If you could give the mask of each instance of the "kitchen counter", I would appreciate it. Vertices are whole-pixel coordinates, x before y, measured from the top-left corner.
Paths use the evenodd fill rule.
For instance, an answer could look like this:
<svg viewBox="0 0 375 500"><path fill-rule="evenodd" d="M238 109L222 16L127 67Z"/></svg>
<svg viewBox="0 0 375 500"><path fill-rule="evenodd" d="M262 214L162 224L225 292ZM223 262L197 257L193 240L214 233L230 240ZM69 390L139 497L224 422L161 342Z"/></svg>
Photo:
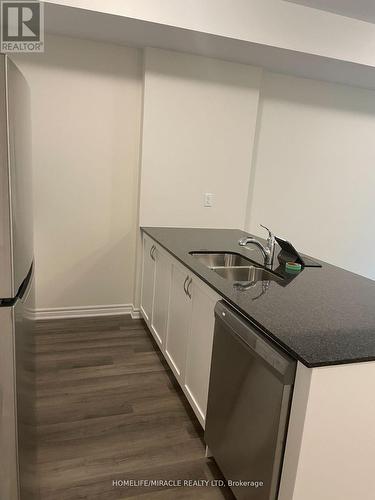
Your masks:
<svg viewBox="0 0 375 500"><path fill-rule="evenodd" d="M243 231L226 229L160 228L145 227L141 229L211 287L259 328L265 335L306 366L310 368L324 366L375 360L375 282L327 263L321 262L322 268L304 268L299 274L287 275L285 279L278 281L270 281L268 288L260 281L247 290L239 290L233 287L233 282L226 280L200 262L188 252L198 251L238 253L258 264L263 265L263 259L260 251L254 246L244 248L238 245L238 240L244 236L252 236ZM276 253L272 269L280 274L281 268Z"/></svg>

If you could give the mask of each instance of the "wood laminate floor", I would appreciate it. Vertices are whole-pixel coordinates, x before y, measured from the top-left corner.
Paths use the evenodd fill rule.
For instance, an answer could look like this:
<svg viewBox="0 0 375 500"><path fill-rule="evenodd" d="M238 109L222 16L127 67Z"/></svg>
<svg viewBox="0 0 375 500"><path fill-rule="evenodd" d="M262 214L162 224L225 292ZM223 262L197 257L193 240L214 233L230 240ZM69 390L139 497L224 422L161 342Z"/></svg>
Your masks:
<svg viewBox="0 0 375 500"><path fill-rule="evenodd" d="M39 500L108 500L128 498L183 499L211 499L233 498L228 488L209 487L205 488L147 487L114 487L113 480L146 480L223 479L214 462L204 457L205 449L202 430L160 352L154 343L141 320L133 320L122 317L40 321L36 327L37 429L37 473L40 489Z"/></svg>

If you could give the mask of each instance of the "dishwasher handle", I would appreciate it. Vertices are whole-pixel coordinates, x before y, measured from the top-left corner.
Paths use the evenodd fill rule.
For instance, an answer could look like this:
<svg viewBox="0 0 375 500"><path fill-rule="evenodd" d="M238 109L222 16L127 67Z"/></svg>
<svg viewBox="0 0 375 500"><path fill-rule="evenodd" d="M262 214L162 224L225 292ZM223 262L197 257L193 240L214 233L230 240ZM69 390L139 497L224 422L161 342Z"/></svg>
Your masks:
<svg viewBox="0 0 375 500"><path fill-rule="evenodd" d="M217 322L223 322L226 327L230 329L231 333L240 338L246 345L250 351L252 351L274 370L283 378L284 385L294 385L296 366L296 361L271 342L261 337L261 335L252 324L229 306L225 301L221 300L215 305L215 314Z"/></svg>

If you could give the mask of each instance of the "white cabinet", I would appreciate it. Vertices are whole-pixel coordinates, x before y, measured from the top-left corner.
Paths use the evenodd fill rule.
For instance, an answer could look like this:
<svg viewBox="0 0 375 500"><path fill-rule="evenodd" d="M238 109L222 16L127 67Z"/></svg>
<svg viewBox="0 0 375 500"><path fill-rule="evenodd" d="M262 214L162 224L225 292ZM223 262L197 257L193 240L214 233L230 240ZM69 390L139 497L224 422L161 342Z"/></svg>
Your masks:
<svg viewBox="0 0 375 500"><path fill-rule="evenodd" d="M144 233L143 242L143 264L141 306L141 312L154 337L200 422L204 428L207 403L214 327L214 309L216 302L221 298L214 291L149 237Z"/></svg>
<svg viewBox="0 0 375 500"><path fill-rule="evenodd" d="M188 271L176 262L172 263L172 275L170 296L169 309L169 315L165 354L170 365L178 381L183 385L187 342L190 329L191 315L191 299L187 292L187 286L191 278L190 277Z"/></svg>
<svg viewBox="0 0 375 500"><path fill-rule="evenodd" d="M214 310L216 303L220 298L215 292L197 278L193 278L191 295L192 295L191 325L187 348L186 359L184 383L186 394L195 411L199 420L204 427L207 405L211 360L214 326Z"/></svg>
<svg viewBox="0 0 375 500"><path fill-rule="evenodd" d="M142 278L141 307L142 314L154 337L160 348L164 348L167 327L171 273L171 261L166 252L161 249L152 239L145 234L143 237L143 255Z"/></svg>
<svg viewBox="0 0 375 500"><path fill-rule="evenodd" d="M153 303L151 323L150 329L153 334L162 351L164 346L166 337L169 305L170 290L171 282L171 270L172 266L171 261L167 254L157 245L153 253L155 266Z"/></svg>
<svg viewBox="0 0 375 500"><path fill-rule="evenodd" d="M146 235L143 235L143 255L142 278L141 307L141 311L146 322L150 327L153 305L154 288L155 266L153 254L156 248L153 240Z"/></svg>

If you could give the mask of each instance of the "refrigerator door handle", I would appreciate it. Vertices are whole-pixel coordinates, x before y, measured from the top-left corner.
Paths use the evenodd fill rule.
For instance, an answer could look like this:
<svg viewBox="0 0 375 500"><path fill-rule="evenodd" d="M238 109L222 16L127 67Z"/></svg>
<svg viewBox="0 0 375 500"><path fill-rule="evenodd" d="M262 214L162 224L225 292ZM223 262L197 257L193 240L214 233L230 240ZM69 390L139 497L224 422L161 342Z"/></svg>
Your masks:
<svg viewBox="0 0 375 500"><path fill-rule="evenodd" d="M28 273L25 279L22 283L18 292L17 296L20 300L25 301L26 301L30 291L31 290L32 280L34 272L34 264L33 262Z"/></svg>

